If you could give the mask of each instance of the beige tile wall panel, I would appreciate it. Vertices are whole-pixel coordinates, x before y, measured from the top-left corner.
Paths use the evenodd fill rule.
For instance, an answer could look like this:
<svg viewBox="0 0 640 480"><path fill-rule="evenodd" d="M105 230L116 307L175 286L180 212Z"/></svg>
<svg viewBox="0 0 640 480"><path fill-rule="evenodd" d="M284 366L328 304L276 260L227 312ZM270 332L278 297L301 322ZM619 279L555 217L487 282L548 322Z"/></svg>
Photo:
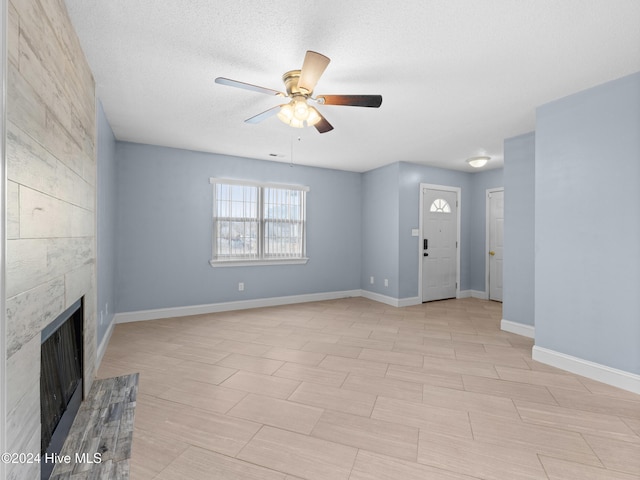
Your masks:
<svg viewBox="0 0 640 480"><path fill-rule="evenodd" d="M52 27L48 13L43 9L39 0L21 0L13 3L20 17L19 44L19 69L24 75L78 144L83 147L83 151L89 155L93 153L95 116L91 113L94 107L85 98L92 96L75 71L78 65L73 62L76 54L82 59L82 50L71 52L62 47L63 43ZM54 15L55 8L50 8L49 11ZM75 68L68 68L68 63Z"/></svg>
<svg viewBox="0 0 640 480"><path fill-rule="evenodd" d="M6 422L8 450L15 452L40 452L40 409L39 404L40 330L68 306L84 295L84 345L85 391L89 390L94 375L96 351L96 304L95 255L96 157L95 84L62 0L12 0L8 6L7 136L8 214L6 271L7 327L9 406ZM38 478L39 464L8 466L8 479Z"/></svg>
<svg viewBox="0 0 640 480"><path fill-rule="evenodd" d="M63 277L59 277L11 298L7 299L7 316L6 345L8 358L15 354L23 345L29 342L35 337L40 337L40 333L44 327L52 321L65 310L64 294L65 286Z"/></svg>
<svg viewBox="0 0 640 480"><path fill-rule="evenodd" d="M8 298L31 289L78 268L87 263L93 263L95 258L95 240L92 236L82 238L28 239L7 241L6 288L6 294Z"/></svg>
<svg viewBox="0 0 640 480"><path fill-rule="evenodd" d="M19 184L8 180L7 185L7 198L6 223L7 221L6 230L7 239L18 239L20 234L19 213Z"/></svg>
<svg viewBox="0 0 640 480"><path fill-rule="evenodd" d="M7 174L10 180L43 193L77 206L93 211L95 206L95 189L93 185L87 182L79 175L59 160L15 124L9 124L7 134Z"/></svg>
<svg viewBox="0 0 640 480"><path fill-rule="evenodd" d="M51 134L46 131L47 117L47 108L31 87L19 72L17 65L9 64L7 70L6 112L7 118L7 126L14 124L23 131L28 132L33 139L42 145L47 145L47 149L55 155L55 151L52 147L51 143L47 143L46 140ZM7 137L7 152L9 152L11 147L11 139ZM61 158L58 154L56 158Z"/></svg>
<svg viewBox="0 0 640 480"><path fill-rule="evenodd" d="M51 112L33 88L13 65L9 65L7 76L7 125L13 124L28 134L38 143L60 161L87 180L91 185L95 184L95 172L90 172L91 168L95 171L95 162L88 157ZM91 167L84 167L84 163L91 164ZM10 146L8 141L7 150Z"/></svg>
<svg viewBox="0 0 640 480"><path fill-rule="evenodd" d="M14 463L16 464L8 464L6 471L6 480L40 479L40 466L38 463L26 464ZM36 453L40 451L40 432L39 427L32 435L23 448L22 452L34 452Z"/></svg>
<svg viewBox="0 0 640 480"><path fill-rule="evenodd" d="M15 406L12 410L8 411L6 427L6 436L8 448L8 452L14 453L26 453L30 451L24 449L29 442L34 433L40 434L40 407L39 402L40 382L32 382L29 389L19 402ZM36 454L39 450L39 445L37 450L32 452Z"/></svg>
<svg viewBox="0 0 640 480"><path fill-rule="evenodd" d="M40 335L33 338L17 352L7 360L7 384L12 386L7 391L6 405L8 411L13 410L22 399L31 389L35 383L39 384L40 366L40 350L41 344Z"/></svg>
<svg viewBox="0 0 640 480"><path fill-rule="evenodd" d="M53 238L76 237L92 237L95 229L95 217L93 212L28 188L20 188L20 229L22 238Z"/></svg>
<svg viewBox="0 0 640 480"><path fill-rule="evenodd" d="M18 64L18 49L16 47L19 43L19 20L17 11L10 1L8 5L7 26L7 50L8 58L7 56L8 63L13 63L17 68Z"/></svg>
<svg viewBox="0 0 640 480"><path fill-rule="evenodd" d="M47 281L47 277L54 277L48 273L47 264L47 240L9 240L6 244L7 253L6 260L6 295L8 299L14 296L29 290Z"/></svg>
<svg viewBox="0 0 640 480"><path fill-rule="evenodd" d="M94 81L92 72L84 58L84 53L74 30L68 28L69 22L66 12L66 8L63 0L38 0L57 39L65 61L63 65L63 78L68 92L74 96L74 103L81 114L82 123L89 136L94 136L93 131L87 127L95 123ZM88 152L92 152L95 148L95 141L90 143Z"/></svg>
<svg viewBox="0 0 640 480"><path fill-rule="evenodd" d="M88 290L93 290L95 286L94 284L95 274L95 264L84 264L79 268L66 273L64 277L65 289L65 308L69 307ZM90 309L91 305L87 305L85 308Z"/></svg>

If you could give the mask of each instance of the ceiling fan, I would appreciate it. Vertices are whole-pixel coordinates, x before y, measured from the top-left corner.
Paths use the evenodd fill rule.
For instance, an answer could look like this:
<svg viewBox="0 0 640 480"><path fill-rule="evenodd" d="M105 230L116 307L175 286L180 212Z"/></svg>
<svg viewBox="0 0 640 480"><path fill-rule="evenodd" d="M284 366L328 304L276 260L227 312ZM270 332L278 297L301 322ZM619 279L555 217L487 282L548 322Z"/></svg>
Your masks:
<svg viewBox="0 0 640 480"><path fill-rule="evenodd" d="M299 128L314 126L320 134L333 130L333 127L316 108L308 104L309 99L321 105L335 105L379 108L382 102L382 95L320 95L313 98L313 91L320 77L330 62L329 58L319 53L307 50L301 70L292 70L285 73L282 77L287 93L222 77L215 78L216 83L292 99L287 103L273 107L244 121L255 124L275 115L283 122L293 127Z"/></svg>

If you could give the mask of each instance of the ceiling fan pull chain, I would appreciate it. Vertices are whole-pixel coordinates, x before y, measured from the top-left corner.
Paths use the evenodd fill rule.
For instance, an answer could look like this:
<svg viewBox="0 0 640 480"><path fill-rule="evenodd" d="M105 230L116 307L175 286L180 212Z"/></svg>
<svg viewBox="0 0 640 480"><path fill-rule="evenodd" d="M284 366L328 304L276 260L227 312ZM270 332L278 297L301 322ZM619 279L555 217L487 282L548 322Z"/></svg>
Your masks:
<svg viewBox="0 0 640 480"><path fill-rule="evenodd" d="M294 145L293 137L292 135L291 142L291 146L290 163L290 167L293 167L294 165L293 159L294 155L294 149L293 145ZM302 141L301 140L301 138L299 135L297 138L298 142Z"/></svg>

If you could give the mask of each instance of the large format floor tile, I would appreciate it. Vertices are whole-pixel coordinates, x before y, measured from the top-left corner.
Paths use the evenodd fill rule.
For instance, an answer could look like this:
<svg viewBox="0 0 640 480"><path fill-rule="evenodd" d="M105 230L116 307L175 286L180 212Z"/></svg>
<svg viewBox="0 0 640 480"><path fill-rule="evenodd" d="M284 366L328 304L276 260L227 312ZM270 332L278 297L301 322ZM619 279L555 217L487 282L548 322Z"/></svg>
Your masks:
<svg viewBox="0 0 640 480"><path fill-rule="evenodd" d="M492 480L510 479L515 480L536 480L545 478L544 469L538 459L536 452L530 449L507 446L499 446L474 440L455 438L445 435L434 433L423 429L420 434L418 462L435 467Z"/></svg>
<svg viewBox="0 0 640 480"><path fill-rule="evenodd" d="M319 385L312 383L302 383L289 398L292 401L304 404L341 412L368 417L376 400L376 395L351 390Z"/></svg>
<svg viewBox="0 0 640 480"><path fill-rule="evenodd" d="M415 461L417 456L418 437L419 429L414 426L408 426L390 422L336 412L326 411L312 430L312 436L395 457L407 460Z"/></svg>
<svg viewBox="0 0 640 480"><path fill-rule="evenodd" d="M253 394L249 394L233 408L227 413L231 416L241 418L259 423L297 432L307 434L311 432L323 413L322 409L280 399Z"/></svg>
<svg viewBox="0 0 640 480"><path fill-rule="evenodd" d="M278 471L299 476L311 480L348 480L358 449L352 447L312 437L265 426L251 440L239 454L237 458Z"/></svg>
<svg viewBox="0 0 640 480"><path fill-rule="evenodd" d="M359 451L349 480L427 480L476 480L479 478L460 474L445 470L402 460L395 458L362 450Z"/></svg>
<svg viewBox="0 0 640 480"><path fill-rule="evenodd" d="M211 478L214 471L216 478L228 480L286 480L286 474L278 472L230 457L196 447L190 447L175 460L156 477L157 480L190 480Z"/></svg>
<svg viewBox="0 0 640 480"><path fill-rule="evenodd" d="M100 377L140 372L131 465L131 480L259 479L272 480L628 480L640 478L640 396L624 391L531 360L532 339L500 331L501 304L470 298L396 308L362 298L335 300L116 325L99 371Z"/></svg>

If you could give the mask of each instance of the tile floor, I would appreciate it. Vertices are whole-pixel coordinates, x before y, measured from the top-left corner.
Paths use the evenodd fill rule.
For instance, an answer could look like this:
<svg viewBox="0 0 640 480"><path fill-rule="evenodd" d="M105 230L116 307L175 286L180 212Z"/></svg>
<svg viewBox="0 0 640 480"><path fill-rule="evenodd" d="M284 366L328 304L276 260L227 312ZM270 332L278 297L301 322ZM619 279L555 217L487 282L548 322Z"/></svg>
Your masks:
<svg viewBox="0 0 640 480"><path fill-rule="evenodd" d="M270 479L385 480L464 479L637 480L640 476L640 396L540 364L531 359L532 340L500 331L501 304L474 299L449 300L399 309L361 298L337 300L117 325L99 371L99 378L140 372L131 467L131 480Z"/></svg>

